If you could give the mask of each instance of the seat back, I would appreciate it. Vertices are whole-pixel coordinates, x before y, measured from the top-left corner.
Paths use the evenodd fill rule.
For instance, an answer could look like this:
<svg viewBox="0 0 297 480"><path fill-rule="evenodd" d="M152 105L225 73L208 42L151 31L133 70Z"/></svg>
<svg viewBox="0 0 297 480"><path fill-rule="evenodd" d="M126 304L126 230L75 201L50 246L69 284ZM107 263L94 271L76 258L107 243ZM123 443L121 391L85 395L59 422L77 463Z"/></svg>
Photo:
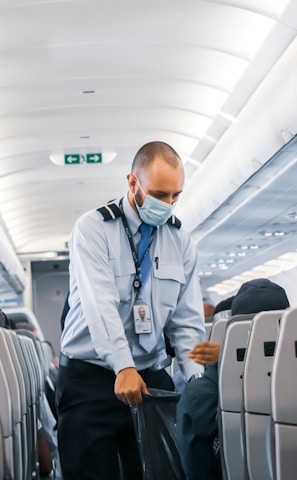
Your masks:
<svg viewBox="0 0 297 480"><path fill-rule="evenodd" d="M239 315L231 318L228 322L221 350L219 362L219 431L221 450L221 455L223 474L225 478L230 479L243 480L244 476L244 463L241 433L241 415L243 398L242 395L242 379L245 353L248 341L248 336L252 321L253 315Z"/></svg>
<svg viewBox="0 0 297 480"><path fill-rule="evenodd" d="M4 448L4 453L3 451L4 459L3 468L5 472L6 477L11 479L15 478L14 465L13 435L12 407L11 402L9 388L6 375L0 357L0 386L1 384L0 393L0 421L2 428L2 441Z"/></svg>
<svg viewBox="0 0 297 480"><path fill-rule="evenodd" d="M5 463L4 444L4 439L2 425L0 420L0 478L3 479L4 479L6 474L5 469Z"/></svg>
<svg viewBox="0 0 297 480"><path fill-rule="evenodd" d="M297 410L296 406L297 402L297 308L287 309L282 318L275 353L275 358L271 378L271 394L272 416L275 444L275 470L276 480L292 480L296 478L297 466Z"/></svg>
<svg viewBox="0 0 297 480"><path fill-rule="evenodd" d="M30 331L26 330L18 330L17 333L27 339L28 351L29 349L32 364L36 377L37 386L37 390L39 397L44 389L45 378L47 374L46 370L46 365L42 348L40 342Z"/></svg>
<svg viewBox="0 0 297 480"><path fill-rule="evenodd" d="M29 442L28 449L30 450L29 457L28 469L31 473L32 477L36 476L38 467L37 446L37 437L40 396L40 367L37 366L38 361L34 347L32 344L32 340L25 335L20 334L21 331L16 331L19 345L23 359L23 365L26 377L26 384L29 389L27 393L29 397L29 407L27 428L29 433Z"/></svg>
<svg viewBox="0 0 297 480"><path fill-rule="evenodd" d="M212 322L206 322L205 325L206 337L207 341L210 337L210 335L212 328L212 324L213 326Z"/></svg>
<svg viewBox="0 0 297 480"><path fill-rule="evenodd" d="M15 368L6 340L4 329L0 329L0 356L2 364L6 377L8 385L11 404L13 435L13 450L14 472L14 480L22 480L23 476L23 459L22 428L22 409L20 388Z"/></svg>
<svg viewBox="0 0 297 480"><path fill-rule="evenodd" d="M55 353L52 345L49 341L45 340L44 340L41 342L41 346L45 355L48 368L49 369L55 357Z"/></svg>
<svg viewBox="0 0 297 480"><path fill-rule="evenodd" d="M271 399L270 395L271 383L271 373L273 365L275 347L279 329L280 320L284 311L266 311L255 315L252 324L245 358L243 380L243 398L244 452L248 477L252 479L270 480L271 476L267 455L267 436L269 432L271 424Z"/></svg>
<svg viewBox="0 0 297 480"><path fill-rule="evenodd" d="M24 371L22 360L20 357L13 338L17 338L16 333L10 330L2 330L6 338L7 347L8 347L13 364L14 369L17 377L19 390L20 394L21 408L21 420L22 454L23 474L26 479L26 473L28 470L29 448L28 447L28 437L29 433L27 428L28 422L28 405L26 387Z"/></svg>
<svg viewBox="0 0 297 480"><path fill-rule="evenodd" d="M211 331L209 336L209 340L213 342L218 342L222 343L223 341L227 325L227 324L230 320L230 318L222 318L213 323Z"/></svg>

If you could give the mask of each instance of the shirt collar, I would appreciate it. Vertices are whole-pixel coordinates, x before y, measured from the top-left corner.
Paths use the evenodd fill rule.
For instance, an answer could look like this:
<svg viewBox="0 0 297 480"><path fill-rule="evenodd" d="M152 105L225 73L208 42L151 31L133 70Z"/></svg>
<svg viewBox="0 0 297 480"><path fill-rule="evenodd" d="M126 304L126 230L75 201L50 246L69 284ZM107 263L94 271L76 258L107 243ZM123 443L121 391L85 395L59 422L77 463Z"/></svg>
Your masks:
<svg viewBox="0 0 297 480"><path fill-rule="evenodd" d="M128 194L124 196L123 201L123 206L124 214L126 218L132 235L135 235L138 231L140 224L142 223L140 218L138 214L132 207L129 202L128 198Z"/></svg>

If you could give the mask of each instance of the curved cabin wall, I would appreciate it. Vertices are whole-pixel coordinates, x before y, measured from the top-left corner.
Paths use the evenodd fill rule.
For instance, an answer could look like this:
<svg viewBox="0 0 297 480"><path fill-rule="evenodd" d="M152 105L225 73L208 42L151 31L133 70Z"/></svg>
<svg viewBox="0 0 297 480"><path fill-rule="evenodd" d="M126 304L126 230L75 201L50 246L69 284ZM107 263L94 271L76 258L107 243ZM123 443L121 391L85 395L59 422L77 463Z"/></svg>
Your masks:
<svg viewBox="0 0 297 480"><path fill-rule="evenodd" d="M26 275L24 269L7 237L2 227L0 225L0 301L1 303L15 297L19 294L23 293L26 285Z"/></svg>
<svg viewBox="0 0 297 480"><path fill-rule="evenodd" d="M184 227L191 231L213 212L277 151L296 133L297 113L297 37L291 44L278 62L256 91L246 107L239 114L236 122L227 131L203 164L192 177L177 205L176 214L182 219Z"/></svg>

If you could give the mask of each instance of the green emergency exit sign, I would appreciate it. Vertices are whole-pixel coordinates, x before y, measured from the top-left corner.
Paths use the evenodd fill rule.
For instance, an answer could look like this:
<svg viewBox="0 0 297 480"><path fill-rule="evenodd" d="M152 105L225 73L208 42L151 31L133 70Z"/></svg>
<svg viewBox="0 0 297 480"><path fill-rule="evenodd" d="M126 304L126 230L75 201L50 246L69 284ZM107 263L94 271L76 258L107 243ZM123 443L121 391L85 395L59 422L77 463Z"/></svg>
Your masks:
<svg viewBox="0 0 297 480"><path fill-rule="evenodd" d="M65 154L64 157L64 164L66 165L75 164L79 164L80 162L80 154Z"/></svg>
<svg viewBox="0 0 297 480"><path fill-rule="evenodd" d="M102 163L102 154L100 153L95 153L81 154L83 155L76 153L72 154L65 154L64 157L64 164L67 165L85 163L89 164Z"/></svg>
<svg viewBox="0 0 297 480"><path fill-rule="evenodd" d="M102 154L100 153L89 153L91 154L86 154L86 163L102 163Z"/></svg>

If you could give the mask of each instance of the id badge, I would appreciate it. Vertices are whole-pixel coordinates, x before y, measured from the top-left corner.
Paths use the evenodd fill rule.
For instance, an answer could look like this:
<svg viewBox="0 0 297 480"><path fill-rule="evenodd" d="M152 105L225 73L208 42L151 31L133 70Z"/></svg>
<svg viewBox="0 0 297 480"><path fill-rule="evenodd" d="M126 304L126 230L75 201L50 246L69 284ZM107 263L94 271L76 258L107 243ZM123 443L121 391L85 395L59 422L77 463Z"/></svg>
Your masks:
<svg viewBox="0 0 297 480"><path fill-rule="evenodd" d="M148 334L152 332L152 326L151 311L150 306L140 301L134 304L133 308L133 312L135 331L136 334Z"/></svg>

